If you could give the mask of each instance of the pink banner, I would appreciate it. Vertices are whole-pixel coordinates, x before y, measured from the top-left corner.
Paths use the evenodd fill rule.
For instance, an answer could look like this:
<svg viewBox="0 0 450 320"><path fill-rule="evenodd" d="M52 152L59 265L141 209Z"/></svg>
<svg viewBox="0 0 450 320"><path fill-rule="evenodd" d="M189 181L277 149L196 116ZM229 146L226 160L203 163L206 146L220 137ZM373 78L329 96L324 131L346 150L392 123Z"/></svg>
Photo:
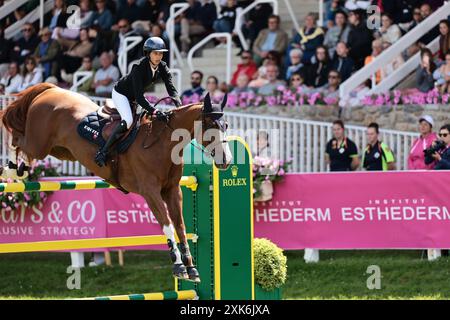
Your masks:
<svg viewBox="0 0 450 320"><path fill-rule="evenodd" d="M450 248L450 172L425 171L403 172L298 174L286 176L285 180L275 186L275 193L272 201L261 203L257 202L254 207L255 225L255 236L269 238L284 249L301 249L306 248L331 249ZM22 210L16 212L1 210L0 219L0 243L128 236L162 234L159 225L142 197L132 194L125 195L113 188L81 191L62 191L53 193L41 208ZM147 248L160 249L166 246L153 247Z"/></svg>
<svg viewBox="0 0 450 320"><path fill-rule="evenodd" d="M410 172L376 172L305 174L288 175L282 183L276 185L273 200L265 203L255 203L255 236L269 238L284 249L301 249L305 248L328 249L419 248L450 248L450 172L426 171L412 171Z"/></svg>

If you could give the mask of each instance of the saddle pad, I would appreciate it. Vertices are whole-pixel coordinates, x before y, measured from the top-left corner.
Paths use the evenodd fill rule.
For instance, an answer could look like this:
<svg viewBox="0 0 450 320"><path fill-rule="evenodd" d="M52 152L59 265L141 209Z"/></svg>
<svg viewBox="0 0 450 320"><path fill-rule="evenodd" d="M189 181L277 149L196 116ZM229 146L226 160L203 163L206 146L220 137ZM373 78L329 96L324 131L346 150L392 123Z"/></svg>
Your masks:
<svg viewBox="0 0 450 320"><path fill-rule="evenodd" d="M80 136L90 142L102 147L106 142L102 135L102 130L109 120L101 117L97 112L92 112L82 119L77 128L77 131ZM139 127L139 122L138 125L134 126L132 130L128 136L123 140L119 142L116 146L116 150L120 153L124 153L129 147L135 139L137 135Z"/></svg>

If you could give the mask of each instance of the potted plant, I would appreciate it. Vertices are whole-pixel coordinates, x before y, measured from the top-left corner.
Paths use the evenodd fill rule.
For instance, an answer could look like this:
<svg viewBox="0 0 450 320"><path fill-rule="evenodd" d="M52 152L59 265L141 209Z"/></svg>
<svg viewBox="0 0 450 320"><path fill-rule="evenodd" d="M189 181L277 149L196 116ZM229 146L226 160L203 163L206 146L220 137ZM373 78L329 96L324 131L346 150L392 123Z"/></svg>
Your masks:
<svg viewBox="0 0 450 320"><path fill-rule="evenodd" d="M255 300L280 300L282 295L281 290L282 285L285 283L287 275L287 259L283 252L284 251L268 239L261 239L255 238L253 242L254 254L255 289Z"/></svg>
<svg viewBox="0 0 450 320"><path fill-rule="evenodd" d="M264 157L256 156L253 163L253 181L254 201L267 201L272 199L273 191L273 183L281 181L284 177L289 165L292 162L287 162L280 160L272 159Z"/></svg>

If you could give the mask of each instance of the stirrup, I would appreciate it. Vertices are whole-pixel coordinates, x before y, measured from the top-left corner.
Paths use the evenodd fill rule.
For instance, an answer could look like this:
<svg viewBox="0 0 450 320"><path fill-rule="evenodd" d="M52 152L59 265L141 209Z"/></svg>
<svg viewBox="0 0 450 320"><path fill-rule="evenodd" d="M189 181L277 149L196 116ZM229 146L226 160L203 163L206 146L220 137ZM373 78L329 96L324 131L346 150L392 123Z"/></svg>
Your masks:
<svg viewBox="0 0 450 320"><path fill-rule="evenodd" d="M106 152L100 150L96 153L94 161L100 167L106 166L107 156Z"/></svg>

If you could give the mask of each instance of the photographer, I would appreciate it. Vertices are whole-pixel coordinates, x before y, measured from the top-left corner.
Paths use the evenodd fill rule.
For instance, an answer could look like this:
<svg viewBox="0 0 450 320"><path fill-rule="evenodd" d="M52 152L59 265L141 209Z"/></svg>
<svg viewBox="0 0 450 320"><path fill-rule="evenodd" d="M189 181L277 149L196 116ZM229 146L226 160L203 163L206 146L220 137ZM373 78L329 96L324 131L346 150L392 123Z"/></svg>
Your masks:
<svg viewBox="0 0 450 320"><path fill-rule="evenodd" d="M439 140L433 143L431 147L425 150L425 163L428 164L433 163L431 162L436 161L435 170L450 170L450 124L446 124L440 128L439 135Z"/></svg>

